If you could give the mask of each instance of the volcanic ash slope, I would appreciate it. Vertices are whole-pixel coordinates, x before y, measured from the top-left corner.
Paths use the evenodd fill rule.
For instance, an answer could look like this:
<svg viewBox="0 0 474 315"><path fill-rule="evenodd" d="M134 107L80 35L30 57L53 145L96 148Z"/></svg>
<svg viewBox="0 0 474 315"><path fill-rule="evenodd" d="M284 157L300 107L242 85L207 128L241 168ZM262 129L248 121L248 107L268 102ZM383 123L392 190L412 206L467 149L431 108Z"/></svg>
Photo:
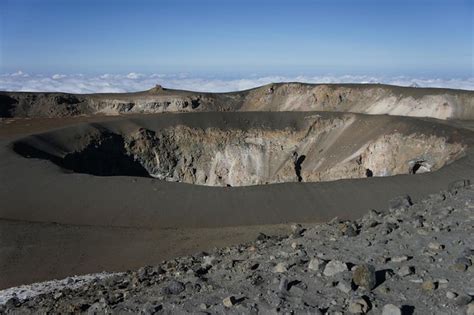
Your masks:
<svg viewBox="0 0 474 315"><path fill-rule="evenodd" d="M13 290L0 292L3 298L10 297L0 310L7 313L67 312L88 313L206 313L257 313L300 312L316 314L414 314L474 314L474 268L472 264L474 259L474 187L467 181L457 181L449 189L413 205L408 195L391 200L389 210L382 213L373 210L357 221L341 221L336 218L327 223L308 226L293 225L291 235L284 237L272 237L261 234L255 242L215 250L211 252L165 261L160 265L145 267L136 271L119 274L101 275L76 288L57 288L38 296L28 298L16 297ZM32 288L22 287L23 291Z"/></svg>

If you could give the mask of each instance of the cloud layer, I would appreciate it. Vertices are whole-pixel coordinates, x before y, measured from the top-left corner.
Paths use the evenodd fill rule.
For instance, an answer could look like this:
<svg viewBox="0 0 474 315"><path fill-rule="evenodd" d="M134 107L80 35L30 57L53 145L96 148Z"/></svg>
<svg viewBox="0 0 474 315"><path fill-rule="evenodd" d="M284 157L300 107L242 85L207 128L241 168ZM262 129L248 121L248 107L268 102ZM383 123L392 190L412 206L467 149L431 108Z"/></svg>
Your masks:
<svg viewBox="0 0 474 315"><path fill-rule="evenodd" d="M255 76L233 79L196 77L183 74L172 75L166 74L145 74L132 72L127 74L106 74L93 76L78 74L68 75L64 74L44 75L35 75L18 71L0 75L0 90L15 91L37 91L81 93L130 92L146 90L158 84L168 88L213 92L223 92L243 90L275 82L294 82L321 83L383 83L404 86L437 87L474 90L474 77L460 79L422 78L414 78L402 76L396 77L379 77L359 75L352 75L334 76L330 75L312 76Z"/></svg>

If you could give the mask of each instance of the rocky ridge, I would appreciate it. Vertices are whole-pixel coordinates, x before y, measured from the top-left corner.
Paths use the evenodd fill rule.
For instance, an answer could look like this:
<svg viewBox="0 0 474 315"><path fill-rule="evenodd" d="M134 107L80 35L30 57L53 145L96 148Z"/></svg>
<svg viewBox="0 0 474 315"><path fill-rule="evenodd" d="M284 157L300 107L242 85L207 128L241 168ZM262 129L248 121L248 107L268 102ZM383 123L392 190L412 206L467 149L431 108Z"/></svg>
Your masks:
<svg viewBox="0 0 474 315"><path fill-rule="evenodd" d="M83 115L109 115L170 112L223 111L331 111L360 113L377 115L384 114L404 116L427 117L442 119L474 119L474 91L427 88L401 87L379 84L309 84L290 82L288 83L274 83L243 91L224 93L207 93L166 89L159 85L149 90L135 93L81 94L21 92L0 92L0 117L65 117Z"/></svg>
<svg viewBox="0 0 474 315"><path fill-rule="evenodd" d="M450 184L449 189L414 203L408 195L389 201L389 209L385 211L372 210L357 221L343 221L336 218L327 223L303 226L293 223L291 235L284 236L270 236L262 234L253 242L166 261L156 266L150 266L120 274L102 275L76 288L58 288L39 295L26 298L9 290L9 300L0 307L0 313L72 312L77 313L139 313L143 314L194 313L208 314L237 313L385 314L474 314L474 237L472 233L474 226L474 188L467 179Z"/></svg>

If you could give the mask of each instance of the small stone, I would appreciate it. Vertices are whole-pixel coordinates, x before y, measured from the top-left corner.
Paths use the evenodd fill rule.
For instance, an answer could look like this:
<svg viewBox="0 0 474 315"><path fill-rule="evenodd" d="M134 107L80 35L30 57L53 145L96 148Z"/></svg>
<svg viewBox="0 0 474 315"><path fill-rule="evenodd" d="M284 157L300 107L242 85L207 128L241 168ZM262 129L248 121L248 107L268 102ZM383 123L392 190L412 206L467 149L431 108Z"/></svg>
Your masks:
<svg viewBox="0 0 474 315"><path fill-rule="evenodd" d="M223 299L223 304L224 306L229 308L235 305L237 301L235 297L234 296L230 296Z"/></svg>
<svg viewBox="0 0 474 315"><path fill-rule="evenodd" d="M424 218L423 216L419 215L415 216L412 220L412 226L415 228L421 228L423 226Z"/></svg>
<svg viewBox="0 0 474 315"><path fill-rule="evenodd" d="M399 263L404 262L408 260L408 256L407 256L403 255L405 256L400 256L392 257L390 260L395 263Z"/></svg>
<svg viewBox="0 0 474 315"><path fill-rule="evenodd" d="M199 306L200 309L202 310L206 310L208 307L205 303L201 303Z"/></svg>
<svg viewBox="0 0 474 315"><path fill-rule="evenodd" d="M349 284L344 281L340 281L337 285L336 288L342 292L347 294L348 293L351 291L351 287L350 284Z"/></svg>
<svg viewBox="0 0 474 315"><path fill-rule="evenodd" d="M400 308L395 305L391 304L387 304L383 307L382 314L383 315L401 315L402 313Z"/></svg>
<svg viewBox="0 0 474 315"><path fill-rule="evenodd" d="M471 260L466 257L459 257L455 260L455 264L463 264L467 266L468 267L472 265L472 264Z"/></svg>
<svg viewBox="0 0 474 315"><path fill-rule="evenodd" d="M468 304L466 312L466 315L474 315L474 303L469 303L471 304Z"/></svg>
<svg viewBox="0 0 474 315"><path fill-rule="evenodd" d="M451 291L447 291L446 293L446 297L449 299L454 299L459 295L456 293Z"/></svg>
<svg viewBox="0 0 474 315"><path fill-rule="evenodd" d="M62 292L57 292L53 295L53 299L57 300L58 299L63 295Z"/></svg>
<svg viewBox="0 0 474 315"><path fill-rule="evenodd" d="M356 236L357 234L357 228L352 223L348 222L343 222L338 225L338 228L342 235L350 237Z"/></svg>
<svg viewBox="0 0 474 315"><path fill-rule="evenodd" d="M440 251L444 249L444 245L441 244L436 242L431 242L428 244L428 248L435 251Z"/></svg>
<svg viewBox="0 0 474 315"><path fill-rule="evenodd" d="M468 304L472 301L472 297L464 294L462 294L457 297L456 297L454 301L456 305L461 306L467 305Z"/></svg>
<svg viewBox="0 0 474 315"><path fill-rule="evenodd" d="M280 280L278 289L280 293L281 292L284 293L288 291L288 283L289 283L287 278L285 277L284 277Z"/></svg>
<svg viewBox="0 0 474 315"><path fill-rule="evenodd" d="M465 272L463 271L467 270L468 266L466 264L462 263L457 263L455 262L451 267L454 271Z"/></svg>
<svg viewBox="0 0 474 315"><path fill-rule="evenodd" d="M178 294L184 291L185 289L185 287L183 283L178 281L171 281L168 285L168 286L164 288L164 292L165 294L174 295Z"/></svg>
<svg viewBox="0 0 474 315"><path fill-rule="evenodd" d="M301 236L304 230L304 229L301 224L292 224L290 228L293 236Z"/></svg>
<svg viewBox="0 0 474 315"><path fill-rule="evenodd" d="M258 242L259 241L263 241L268 239L269 237L265 234L260 232L257 237Z"/></svg>
<svg viewBox="0 0 474 315"><path fill-rule="evenodd" d="M405 209L409 208L413 204L411 200L410 196L406 195L404 196L400 196L390 200L389 203L389 209L392 210Z"/></svg>
<svg viewBox="0 0 474 315"><path fill-rule="evenodd" d="M344 263L340 261L336 260L331 260L326 266L323 272L324 275L327 276L333 276L337 274L348 270L347 265Z"/></svg>
<svg viewBox="0 0 474 315"><path fill-rule="evenodd" d="M143 315L150 315L155 314L162 309L162 305L158 304L155 304L148 302L144 304L140 311L140 314Z"/></svg>
<svg viewBox="0 0 474 315"><path fill-rule="evenodd" d="M96 314L106 313L105 311L106 305L102 304L104 303L97 302L90 305L90 306L87 310L87 314L93 315Z"/></svg>
<svg viewBox="0 0 474 315"><path fill-rule="evenodd" d="M374 266L367 264L363 264L365 265L360 265L355 268L352 279L355 284L368 290L372 290L375 287L376 283L376 279L375 270Z"/></svg>
<svg viewBox="0 0 474 315"><path fill-rule="evenodd" d="M449 281L446 279L438 279L438 287L441 288L446 289L448 286Z"/></svg>
<svg viewBox="0 0 474 315"><path fill-rule="evenodd" d="M357 299L350 303L348 310L350 313L355 314L363 314L367 312L369 307L368 303L364 299L360 298L362 299Z"/></svg>
<svg viewBox="0 0 474 315"><path fill-rule="evenodd" d="M385 295L389 294L391 292L389 288L382 285L382 286L377 287L376 291L377 289L377 293L378 292Z"/></svg>
<svg viewBox="0 0 474 315"><path fill-rule="evenodd" d="M282 262L281 262L277 264L273 269L274 272L279 273L283 273L287 271L287 267L286 263Z"/></svg>
<svg viewBox="0 0 474 315"><path fill-rule="evenodd" d="M403 266L398 270L397 274L402 277L405 277L415 273L415 268L411 266Z"/></svg>
<svg viewBox="0 0 474 315"><path fill-rule="evenodd" d="M422 289L426 291L433 291L437 288L437 284L434 282L429 280L422 282Z"/></svg>
<svg viewBox="0 0 474 315"><path fill-rule="evenodd" d="M302 297L304 295L305 291L304 289L299 286L295 285L294 285L290 287L289 290L292 296L297 296Z"/></svg>
<svg viewBox="0 0 474 315"><path fill-rule="evenodd" d="M10 308L15 307L17 307L21 305L21 302L17 296L12 296L14 297L9 298L6 303L6 306Z"/></svg>
<svg viewBox="0 0 474 315"><path fill-rule="evenodd" d="M470 186L470 184L471 184L469 179L461 179L463 180L458 180L451 182L448 186L448 191L453 194L456 194L458 190L462 189L462 188Z"/></svg>
<svg viewBox="0 0 474 315"><path fill-rule="evenodd" d="M216 258L213 256L204 256L203 259L202 265L205 266L213 266L216 261Z"/></svg>
<svg viewBox="0 0 474 315"><path fill-rule="evenodd" d="M363 310L363 305L358 303L351 303L349 307L348 311L353 314L360 314L364 313Z"/></svg>
<svg viewBox="0 0 474 315"><path fill-rule="evenodd" d="M308 265L308 269L315 271L319 271L322 267L324 263L324 261L318 258L312 258L309 263Z"/></svg>
<svg viewBox="0 0 474 315"><path fill-rule="evenodd" d="M462 256L468 258L472 258L470 259L474 258L474 249L469 248L465 248L462 252L461 254Z"/></svg>

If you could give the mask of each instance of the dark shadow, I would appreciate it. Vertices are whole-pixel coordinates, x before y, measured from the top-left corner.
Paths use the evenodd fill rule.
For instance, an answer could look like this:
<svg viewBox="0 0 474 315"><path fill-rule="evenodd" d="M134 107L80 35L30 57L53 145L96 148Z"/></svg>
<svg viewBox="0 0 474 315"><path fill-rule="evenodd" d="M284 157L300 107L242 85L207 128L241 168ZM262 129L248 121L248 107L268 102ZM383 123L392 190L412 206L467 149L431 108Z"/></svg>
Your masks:
<svg viewBox="0 0 474 315"><path fill-rule="evenodd" d="M14 151L26 158L36 158L49 160L62 168L78 173L82 173L100 176L124 176L151 177L142 165L126 152L123 138L115 134L110 134L105 136L100 142L91 143L81 151L70 153L61 158L38 149L27 143L21 142L14 143L13 148Z"/></svg>
<svg viewBox="0 0 474 315"><path fill-rule="evenodd" d="M7 95L0 95L0 117L5 118L9 118L13 117L14 105L18 103L19 102L15 99Z"/></svg>
<svg viewBox="0 0 474 315"><path fill-rule="evenodd" d="M350 262L346 263L348 269L350 270L356 265L353 263Z"/></svg>
<svg viewBox="0 0 474 315"><path fill-rule="evenodd" d="M414 313L415 308L414 306L404 305L401 307L401 311L402 315L413 315Z"/></svg>
<svg viewBox="0 0 474 315"><path fill-rule="evenodd" d="M81 100L74 95L72 94L60 94L55 97L55 102L56 100L57 104L66 105L72 105L76 104L81 103Z"/></svg>
<svg viewBox="0 0 474 315"><path fill-rule="evenodd" d="M298 182L302 182L303 179L301 175L301 166L304 161L306 157L305 155L300 155L302 156L297 157L297 153L295 152L296 153L295 158L296 158L294 164L295 165L294 167L296 175L298 179Z"/></svg>
<svg viewBox="0 0 474 315"><path fill-rule="evenodd" d="M410 171L411 174L416 174L420 168L421 167L425 165L427 163L424 161L419 161L415 162Z"/></svg>
<svg viewBox="0 0 474 315"><path fill-rule="evenodd" d="M191 102L191 108L194 109L200 106L200 99L198 98L196 99L192 99Z"/></svg>
<svg viewBox="0 0 474 315"><path fill-rule="evenodd" d="M292 280L294 281L290 281L288 284L287 288L288 292L291 288L292 287L297 285L301 283L301 281L297 280Z"/></svg>
<svg viewBox="0 0 474 315"><path fill-rule="evenodd" d="M388 274L392 274L393 272L393 270L391 269L385 269L383 270L379 270L375 272L376 279L376 283L375 287L377 287L381 284L386 281L387 277Z"/></svg>
<svg viewBox="0 0 474 315"><path fill-rule="evenodd" d="M368 169L366 169L366 177L373 177L373 173L372 170Z"/></svg>

